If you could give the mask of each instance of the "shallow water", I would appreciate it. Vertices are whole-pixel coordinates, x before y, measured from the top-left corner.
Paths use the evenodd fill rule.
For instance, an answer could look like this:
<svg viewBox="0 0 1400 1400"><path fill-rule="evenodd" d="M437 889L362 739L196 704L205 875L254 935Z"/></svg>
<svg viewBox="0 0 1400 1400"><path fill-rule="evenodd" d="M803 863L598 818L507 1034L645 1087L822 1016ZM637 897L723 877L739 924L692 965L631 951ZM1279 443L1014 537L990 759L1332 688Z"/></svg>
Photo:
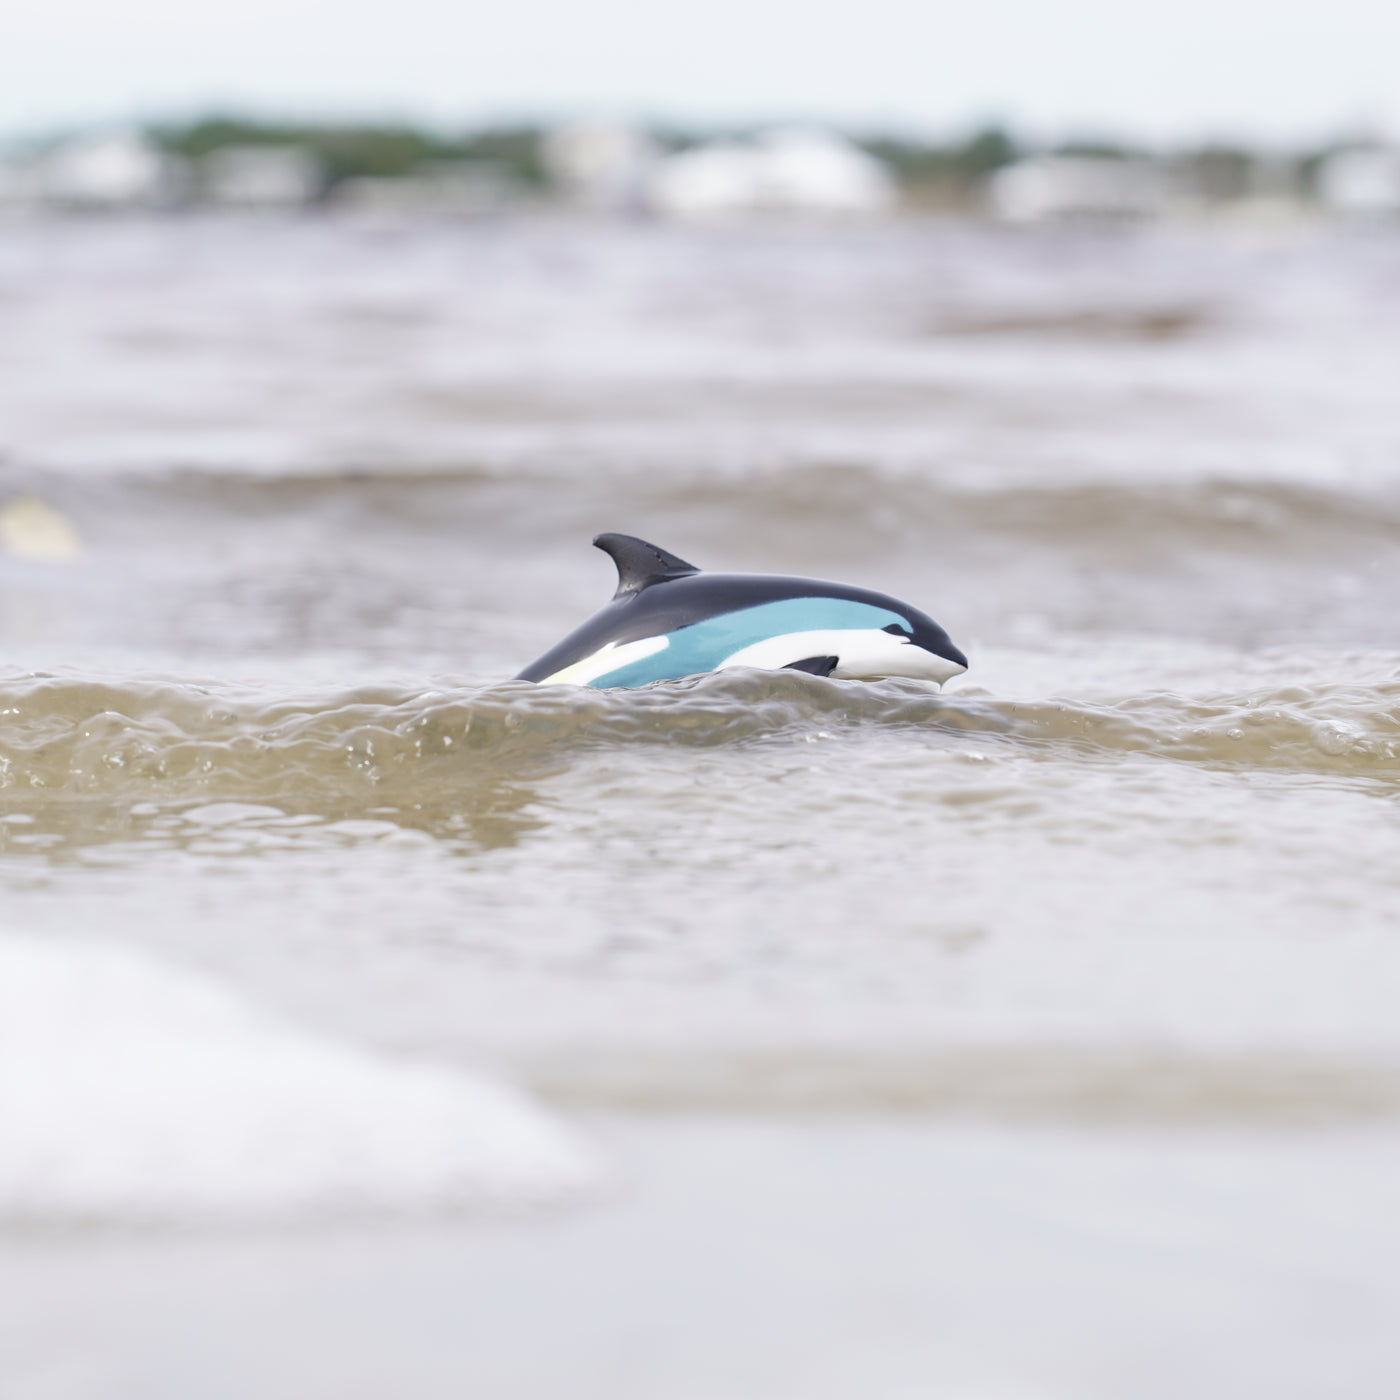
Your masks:
<svg viewBox="0 0 1400 1400"><path fill-rule="evenodd" d="M1337 1192L1390 1144L1400 1106L1400 627L1395 578L1400 559L1400 242L1375 234L1193 232L1015 234L961 226L693 231L539 222L432 225L176 220L0 226L0 733L0 923L8 930L136 948L212 975L287 1018L375 1050L498 1071L562 1113L630 1113L642 1142L651 1113L838 1114L849 1193L872 1190L862 1152L872 1114L992 1121L1035 1172L1048 1124L1096 1161L1125 1131L1158 1133L1188 1162L1222 1131L1258 1135L1251 1172L1315 1157L1316 1189ZM611 594L611 564L587 540L607 528L641 534L707 567L829 576L901 595L939 619L973 662L947 689L748 672L608 693L506 680ZM1085 1333L1085 1368L987 1370L1033 1394L1148 1394L1149 1342L1098 1366ZM1106 1216L1194 1219L1195 1204L1131 1164L1102 1184ZM1124 1306L1133 1338L1197 1287L1209 1250ZM1281 1294L1247 1316L1230 1355L1262 1366L1263 1337L1296 1302ZM949 1245L966 1263L995 1236L1013 1261L1041 1247L990 1218ZM1326 1264L1366 1306L1382 1305L1373 1257ZM776 1353L724 1394L799 1393ZM1279 1377L1323 1366L1336 1331L1279 1355ZM683 1133L681 1156L734 1150L734 1128ZM1400 1373L1381 1352L1349 1394L1388 1394ZM1103 1289L1155 1266L1128 1234ZM1263 1259L1278 1221L1242 1225L1229 1248ZM973 1290L975 1350L997 1321L996 1289ZM1181 1395L1232 1394L1227 1367L1193 1372ZM803 1272L796 1242L775 1252L779 1292ZM875 1333L855 1328L842 1366L858 1367ZM928 1355L880 1383L907 1394ZM897 1209L919 1218L918 1188L901 1175ZM737 1166L722 1193L736 1210L750 1188ZM904 1308L942 1296L922 1273ZM614 1165L625 1197L631 1148Z"/></svg>

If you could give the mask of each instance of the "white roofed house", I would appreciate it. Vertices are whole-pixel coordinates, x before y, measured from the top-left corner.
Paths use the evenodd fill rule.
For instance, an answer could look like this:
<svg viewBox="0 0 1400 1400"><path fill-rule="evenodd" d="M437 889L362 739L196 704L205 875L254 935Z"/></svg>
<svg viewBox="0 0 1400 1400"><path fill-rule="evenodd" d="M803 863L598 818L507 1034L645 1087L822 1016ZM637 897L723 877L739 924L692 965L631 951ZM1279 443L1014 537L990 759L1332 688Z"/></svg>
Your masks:
<svg viewBox="0 0 1400 1400"><path fill-rule="evenodd" d="M23 212L36 208L40 200L39 172L33 159L25 157L17 151L0 151L0 211Z"/></svg>
<svg viewBox="0 0 1400 1400"><path fill-rule="evenodd" d="M865 215L887 213L898 202L895 183L886 165L848 140L826 131L807 128L774 131L759 138L757 144L764 163L765 197L771 208L801 212Z"/></svg>
<svg viewBox="0 0 1400 1400"><path fill-rule="evenodd" d="M754 211L762 203L762 172L751 148L737 143L713 143L669 156L658 165L649 183L648 202L656 213L675 218L701 218Z"/></svg>
<svg viewBox="0 0 1400 1400"><path fill-rule="evenodd" d="M54 148L35 163L35 178L39 196L45 204L74 209L124 209L157 207L174 201L181 192L182 163L160 151L152 142L134 132L115 131L78 138Z"/></svg>
<svg viewBox="0 0 1400 1400"><path fill-rule="evenodd" d="M543 140L540 155L552 183L576 206L604 213L631 213L642 207L646 186L659 152L650 135L626 123L607 121L577 123L551 132Z"/></svg>
<svg viewBox="0 0 1400 1400"><path fill-rule="evenodd" d="M1348 219L1380 219L1400 216L1400 148L1382 145L1371 145L1337 152L1322 161L1317 174L1317 193L1324 207L1330 212Z"/></svg>
<svg viewBox="0 0 1400 1400"><path fill-rule="evenodd" d="M287 145L275 146L239 145L223 147L209 153L200 161L199 182L202 196L211 203L228 207L275 209L300 207L309 204L320 195L325 180L319 163L311 152L299 146Z"/></svg>
<svg viewBox="0 0 1400 1400"><path fill-rule="evenodd" d="M1165 172L1150 161L1092 156L1048 155L1029 158L993 172L986 189L993 214L1011 223L1033 223L1067 220L1109 221L1148 218L1162 213L1166 205L1169 191Z"/></svg>
<svg viewBox="0 0 1400 1400"><path fill-rule="evenodd" d="M498 162L485 159L428 162L405 176L358 176L335 185L329 199L335 207L360 215L397 220L402 218L472 216L495 213L526 201L528 192L510 170Z"/></svg>
<svg viewBox="0 0 1400 1400"><path fill-rule="evenodd" d="M898 203L895 182L884 164L841 136L818 129L778 129L744 141L719 142L676 153L659 163L650 181L649 202L657 214L678 219L717 219L768 214L820 216L868 216L888 213Z"/></svg>

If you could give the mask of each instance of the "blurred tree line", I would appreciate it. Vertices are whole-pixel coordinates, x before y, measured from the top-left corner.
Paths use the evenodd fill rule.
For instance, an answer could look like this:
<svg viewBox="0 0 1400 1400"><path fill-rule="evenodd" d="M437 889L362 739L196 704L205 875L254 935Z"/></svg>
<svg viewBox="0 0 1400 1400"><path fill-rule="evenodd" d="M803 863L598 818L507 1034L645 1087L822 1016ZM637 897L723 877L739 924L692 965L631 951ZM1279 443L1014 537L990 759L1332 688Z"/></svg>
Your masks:
<svg viewBox="0 0 1400 1400"><path fill-rule="evenodd" d="M460 135L446 135L403 124L310 124L273 122L228 116L210 116L189 123L154 126L146 133L156 144L170 153L195 160L230 147L294 147L306 151L318 162L327 190L356 177L401 177L445 162L480 161L500 166L523 185L537 187L547 182L540 155L540 129L526 126L490 128Z"/></svg>
<svg viewBox="0 0 1400 1400"><path fill-rule="evenodd" d="M313 157L322 176L324 192L357 177L401 177L460 161L491 165L520 189L543 190L550 182L543 149L549 127L531 124L496 126L450 134L402 123L294 123L214 114L185 123L170 123L149 128L146 134L165 151L194 160L230 147L296 147ZM1246 195L1258 182L1259 168L1270 160L1238 146L1204 145L1165 153L1109 139L1085 138L1048 146L1022 141L1000 124L989 125L942 139L878 131L850 135L855 144L889 165L907 203L923 207L955 209L973 204L987 175L1032 154L1166 161L1210 199L1226 200ZM652 126L649 134L661 151L675 151L718 140L743 139L753 131ZM1310 188L1320 161L1337 146L1335 142L1272 164L1288 163L1302 189Z"/></svg>
<svg viewBox="0 0 1400 1400"><path fill-rule="evenodd" d="M989 125L946 143L933 143L906 137L876 134L858 138L858 144L889 166L908 201L930 205L958 205L974 197L981 182L990 172L1019 160L1025 152L1008 131L998 125Z"/></svg>
<svg viewBox="0 0 1400 1400"><path fill-rule="evenodd" d="M528 125L488 128L448 135L405 124L362 124L290 123L215 114L182 124L152 126L146 134L169 153L196 160L227 147L296 147L310 154L322 170L327 191L353 177L402 177L443 162L478 161L493 163L525 187L542 188L548 179L542 156L545 127ZM1003 128L991 126L943 143L882 134L853 136L855 143L887 164L907 194L933 202L954 201L971 193L987 173L1018 158L1023 149ZM661 150L676 151L718 139L743 137L751 132L696 131L659 127L651 132Z"/></svg>

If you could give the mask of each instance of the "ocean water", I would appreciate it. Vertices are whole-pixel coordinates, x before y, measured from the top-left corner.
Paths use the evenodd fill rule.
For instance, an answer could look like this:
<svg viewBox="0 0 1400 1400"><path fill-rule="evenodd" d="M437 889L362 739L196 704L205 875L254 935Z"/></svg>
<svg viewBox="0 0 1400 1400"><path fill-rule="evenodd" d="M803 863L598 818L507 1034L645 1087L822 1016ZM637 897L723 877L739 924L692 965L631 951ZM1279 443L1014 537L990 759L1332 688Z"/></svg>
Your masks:
<svg viewBox="0 0 1400 1400"><path fill-rule="evenodd" d="M1391 231L1188 229L1014 231L941 224L691 230L553 221L78 220L0 225L0 1005L0 1296L0 1368L16 1396L371 1395L408 1376L416 1393L625 1397L1389 1395L1398 1384L1400 1107L1400 244ZM587 544L603 529L639 534L707 568L828 576L902 596L942 622L973 664L945 688L742 671L614 693L509 680L612 593L612 564Z"/></svg>

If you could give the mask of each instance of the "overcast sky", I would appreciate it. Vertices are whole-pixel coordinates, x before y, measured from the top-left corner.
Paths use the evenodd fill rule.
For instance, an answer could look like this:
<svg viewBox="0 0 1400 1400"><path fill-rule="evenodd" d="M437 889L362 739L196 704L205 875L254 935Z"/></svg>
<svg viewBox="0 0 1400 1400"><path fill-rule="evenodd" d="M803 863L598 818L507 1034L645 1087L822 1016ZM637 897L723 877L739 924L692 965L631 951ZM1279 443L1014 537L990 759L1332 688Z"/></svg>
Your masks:
<svg viewBox="0 0 1400 1400"><path fill-rule="evenodd" d="M390 116L458 123L497 117L607 113L714 122L798 118L942 130L997 116L1036 136L1115 132L1158 140L1233 135L1284 142L1368 125L1400 133L1400 0L1043 0L971 0L965 4L904 0L504 0L499 4L425 0L119 0L0 0L0 132L23 133L94 121L187 115L217 108L255 113Z"/></svg>

